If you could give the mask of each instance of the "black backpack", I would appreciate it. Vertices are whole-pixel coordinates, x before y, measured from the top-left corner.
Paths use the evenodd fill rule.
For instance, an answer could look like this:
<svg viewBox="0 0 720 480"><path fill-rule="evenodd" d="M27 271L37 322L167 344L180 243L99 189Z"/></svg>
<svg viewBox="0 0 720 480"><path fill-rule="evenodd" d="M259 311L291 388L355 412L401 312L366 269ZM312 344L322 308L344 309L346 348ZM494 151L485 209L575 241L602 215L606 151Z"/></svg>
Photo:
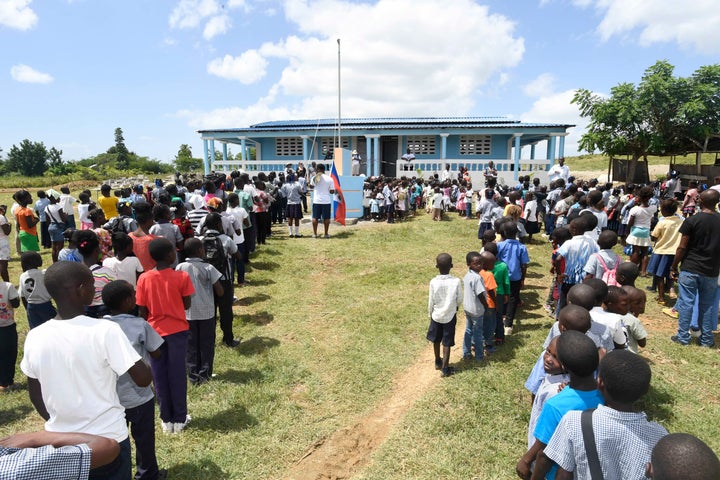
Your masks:
<svg viewBox="0 0 720 480"><path fill-rule="evenodd" d="M118 217L113 218L110 223L110 227L109 231L112 233L129 233L126 225L124 219L128 217L120 216L116 216Z"/></svg>
<svg viewBox="0 0 720 480"><path fill-rule="evenodd" d="M205 261L213 266L223 275L223 279L226 279L227 275L227 270L228 260L222 242L219 237L219 234L210 232L201 237L200 236L205 252Z"/></svg>

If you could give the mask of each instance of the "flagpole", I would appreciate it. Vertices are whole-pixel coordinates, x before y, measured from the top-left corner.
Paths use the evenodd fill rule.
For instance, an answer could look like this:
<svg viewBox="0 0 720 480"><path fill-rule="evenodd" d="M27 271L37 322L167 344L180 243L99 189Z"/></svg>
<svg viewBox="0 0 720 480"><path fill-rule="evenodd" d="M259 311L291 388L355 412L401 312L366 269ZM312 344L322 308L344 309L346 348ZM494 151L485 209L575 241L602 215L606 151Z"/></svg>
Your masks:
<svg viewBox="0 0 720 480"><path fill-rule="evenodd" d="M338 37L337 41L338 47L338 147L342 148L341 123L341 59L340 40Z"/></svg>

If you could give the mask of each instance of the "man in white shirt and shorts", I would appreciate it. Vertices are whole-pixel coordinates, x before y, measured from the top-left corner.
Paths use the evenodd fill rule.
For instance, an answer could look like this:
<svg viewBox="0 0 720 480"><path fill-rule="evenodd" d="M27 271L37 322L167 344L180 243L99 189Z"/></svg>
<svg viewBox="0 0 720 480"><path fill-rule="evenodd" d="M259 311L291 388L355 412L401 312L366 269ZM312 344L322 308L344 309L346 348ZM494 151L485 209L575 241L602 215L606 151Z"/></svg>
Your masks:
<svg viewBox="0 0 720 480"><path fill-rule="evenodd" d="M334 182L331 176L325 173L325 166L322 164L317 164L317 173L312 179L310 185L313 190L312 221L313 238L318 238L317 229L320 218L323 220L324 230L324 238L329 238L329 230L332 196L335 192L334 187Z"/></svg>

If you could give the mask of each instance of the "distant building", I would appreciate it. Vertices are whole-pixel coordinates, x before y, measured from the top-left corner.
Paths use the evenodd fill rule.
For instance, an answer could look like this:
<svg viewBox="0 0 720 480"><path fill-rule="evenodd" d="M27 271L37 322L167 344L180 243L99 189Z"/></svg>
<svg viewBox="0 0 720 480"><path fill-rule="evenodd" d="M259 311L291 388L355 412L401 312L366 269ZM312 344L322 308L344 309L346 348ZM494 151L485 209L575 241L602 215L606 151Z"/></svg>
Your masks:
<svg viewBox="0 0 720 480"><path fill-rule="evenodd" d="M340 130L343 149L358 151L362 158L361 173L366 176L384 175L393 177L420 175L426 178L445 169L447 164L455 174L462 165L469 169L474 182L479 181L489 161L493 161L501 178L506 182L514 180L524 172L545 177L545 173L558 157L564 156L564 146L567 129L575 125L565 124L525 123L518 121L492 117L418 117L412 118L371 118L343 119ZM234 170L257 171L280 171L288 164L318 162L331 163L325 158L337 144L338 126L337 119L293 120L265 122L242 128L199 130L204 146L205 172ZM242 160L228 159L227 144L240 145ZM222 161L216 161L212 153L218 149L217 142L221 145ZM409 163L402 159L408 148L416 158ZM538 155L535 146L544 141L545 150ZM249 160L250 147L255 149L255 159Z"/></svg>

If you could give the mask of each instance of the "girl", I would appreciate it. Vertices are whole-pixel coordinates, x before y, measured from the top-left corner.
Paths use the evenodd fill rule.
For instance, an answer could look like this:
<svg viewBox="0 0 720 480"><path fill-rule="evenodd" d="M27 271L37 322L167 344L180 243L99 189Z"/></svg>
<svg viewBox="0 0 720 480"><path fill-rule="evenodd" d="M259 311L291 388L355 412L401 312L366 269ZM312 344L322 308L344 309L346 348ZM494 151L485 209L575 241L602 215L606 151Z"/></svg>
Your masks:
<svg viewBox="0 0 720 480"><path fill-rule="evenodd" d="M77 230L69 228L63 233L63 237L68 243L67 247L61 249L58 255L58 261L65 261L82 262L83 258L77 249Z"/></svg>
<svg viewBox="0 0 720 480"><path fill-rule="evenodd" d="M59 198L59 194L53 190L48 190L46 193L50 202L46 209L46 216L49 223L48 227L52 248L52 257L53 263L58 261L59 253L64 245L64 238L63 234L66 228L66 215L61 204L58 203Z"/></svg>
<svg viewBox="0 0 720 480"><path fill-rule="evenodd" d="M15 194L14 198L21 207L17 209L15 214L19 230L18 234L20 240L21 252L30 251L40 252L36 226L39 222L39 218L36 217L32 209L27 206L32 203L32 196L27 190L20 190Z"/></svg>
<svg viewBox="0 0 720 480"><path fill-rule="evenodd" d="M265 244L268 230L270 226L269 210L270 202L270 196L265 192L266 187L264 182L258 180L255 185L257 192L257 202L255 202L253 208L256 215L257 237L257 244Z"/></svg>
<svg viewBox="0 0 720 480"><path fill-rule="evenodd" d="M466 213L466 190L464 187L460 187L456 204L455 208L459 216L464 216Z"/></svg>
<svg viewBox="0 0 720 480"><path fill-rule="evenodd" d="M115 273L109 268L102 265L99 260L101 253L99 240L92 230L86 230L84 231L78 231L76 237L79 252L83 257L83 263L89 268L93 275L95 292L92 303L84 308L86 315L95 318L101 318L105 315L110 313L108 308L104 304L102 300L102 290L107 284L116 279Z"/></svg>
<svg viewBox="0 0 720 480"><path fill-rule="evenodd" d="M96 234L100 242L101 254L101 261L112 256L112 249L111 236L108 230L101 227L106 221L105 214L101 208L90 209L88 213L88 218L92 221L93 225L92 231Z"/></svg>
<svg viewBox="0 0 720 480"><path fill-rule="evenodd" d="M81 230L88 230L92 229L93 225L92 221L88 217L90 206L90 198L88 194L84 192L79 194L79 199L81 203L78 207L78 212L81 225Z"/></svg>
<svg viewBox="0 0 720 480"><path fill-rule="evenodd" d="M103 266L112 270L117 280L123 280L129 282L134 288L137 284L137 279L144 270L137 257L133 256L133 241L126 233L118 232L112 235L112 244L115 256L106 258L102 262Z"/></svg>
<svg viewBox="0 0 720 480"><path fill-rule="evenodd" d="M697 181L689 181L689 188L686 193L682 206L682 212L685 218L692 216L695 212L696 209L697 199L699 195L698 189L698 185Z"/></svg>
<svg viewBox="0 0 720 480"><path fill-rule="evenodd" d="M630 209L628 219L628 226L630 233L627 237L626 242L632 246L631 262L637 264L643 277L647 275L645 270L642 266L644 263L643 258L647 256L648 248L651 244L650 233L650 227L652 219L657 210L656 205L649 205L649 202L653 195L652 187L646 186L641 188L638 194L638 204Z"/></svg>
<svg viewBox="0 0 720 480"><path fill-rule="evenodd" d="M528 240L532 241L532 235L540 232L537 213L538 207L534 192L527 191L525 199L526 200L523 217L526 223L525 227L528 235Z"/></svg>
<svg viewBox="0 0 720 480"><path fill-rule="evenodd" d="M6 211L6 205L0 205L0 277L5 282L9 282L8 265L10 258L10 247L8 235L10 234L12 228L5 215Z"/></svg>
<svg viewBox="0 0 720 480"><path fill-rule="evenodd" d="M14 309L19 307L20 302L18 293L14 286L8 281L0 282L0 300L3 306L0 310L0 393L14 388L15 365L17 360L18 350L18 337L16 324L14 318Z"/></svg>
<svg viewBox="0 0 720 480"><path fill-rule="evenodd" d="M184 238L180 232L178 226L171 222L172 218L172 213L169 206L159 203L154 206L152 211L155 223L150 229L149 233L154 236L166 238L172 243L176 250L182 250L184 243ZM177 266L177 258L176 263L173 267Z"/></svg>
<svg viewBox="0 0 720 480"><path fill-rule="evenodd" d="M657 300L660 305L665 305L665 292L671 289L670 269L673 262L675 253L679 245L681 237L679 230L683 220L676 214L677 210L677 202L673 199L666 199L661 202L661 213L663 218L660 220L651 233L651 239L655 241L653 253L647 268L647 272L654 276L655 284L657 288L658 296Z"/></svg>
<svg viewBox="0 0 720 480"><path fill-rule="evenodd" d="M150 254L149 247L150 242L156 238L155 236L150 234L149 231L153 225L152 208L148 203L142 203L135 206L135 212L138 229L129 234L133 242L133 252L141 263L144 271L148 271L154 268L156 263Z"/></svg>

